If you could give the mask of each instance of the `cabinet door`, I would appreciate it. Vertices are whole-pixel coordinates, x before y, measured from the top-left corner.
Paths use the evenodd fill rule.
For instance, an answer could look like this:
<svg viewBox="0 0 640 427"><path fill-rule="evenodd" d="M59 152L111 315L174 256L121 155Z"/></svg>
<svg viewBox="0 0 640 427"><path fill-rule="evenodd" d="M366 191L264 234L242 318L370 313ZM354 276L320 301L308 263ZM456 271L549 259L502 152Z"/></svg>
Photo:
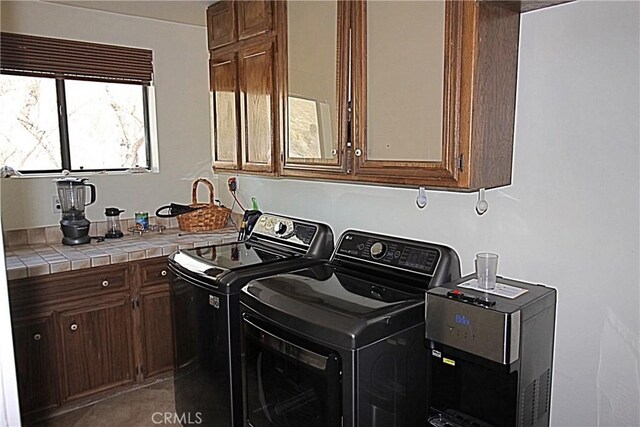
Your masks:
<svg viewBox="0 0 640 427"><path fill-rule="evenodd" d="M510 184L513 139L519 22L518 13L489 2L477 1L378 1L354 0L350 2L338 2L349 18L346 24L337 23L337 71L343 73L350 72L349 86L339 87L343 79L337 78L337 159L326 156L322 149L327 131L321 126L307 126L305 121L316 120L313 105L318 99L317 95L295 98L299 86L319 84L334 71L327 67L307 67L308 73L299 77L297 68L312 60L296 50L315 51L318 41L304 43L305 31L315 32L314 22L304 23L305 10L316 7L328 9L328 2L287 2L289 29L278 28L279 40L286 40L282 63L288 63L283 102L285 116L282 175L410 186L423 186L472 190ZM303 111L306 105L306 117L297 120L295 110ZM329 32L330 21L319 29ZM319 20L324 13L308 14Z"/></svg>
<svg viewBox="0 0 640 427"><path fill-rule="evenodd" d="M274 81L274 51L272 41L240 49L239 54L240 103L241 119L242 169L246 171L263 172L274 172L274 153L277 143L276 130L274 126L277 109Z"/></svg>
<svg viewBox="0 0 640 427"><path fill-rule="evenodd" d="M237 65L235 52L219 55L212 55L210 61L210 91L213 155L213 166L217 169L224 169L237 170L239 166L238 146L239 142L238 128L239 122L237 96L238 85L237 80Z"/></svg>
<svg viewBox="0 0 640 427"><path fill-rule="evenodd" d="M96 392L133 383L134 375L132 336L132 305L130 297L126 297L120 300L102 303L78 309L61 312L59 324L62 341L65 373L64 377L66 396L67 400L83 397Z"/></svg>
<svg viewBox="0 0 640 427"><path fill-rule="evenodd" d="M279 39L284 41L284 58L280 62L285 64L283 82L284 100L283 157L284 161L281 173L285 175L300 175L313 171L329 173L350 173L349 151L347 145L349 38L350 2L327 1L323 2L286 2L287 31L278 34Z"/></svg>
<svg viewBox="0 0 640 427"><path fill-rule="evenodd" d="M207 23L208 45L210 50L219 47L235 42L236 22L235 10L233 1L221 1L210 6L207 10Z"/></svg>
<svg viewBox="0 0 640 427"><path fill-rule="evenodd" d="M273 6L272 1L266 0L242 0L237 2L238 26L238 38L241 40L271 31L273 27Z"/></svg>
<svg viewBox="0 0 640 427"><path fill-rule="evenodd" d="M14 351L16 356L16 367L21 411L23 416L33 412L57 406L59 402L59 393L57 349L56 345L54 315L51 313L41 316L26 318L19 318L13 322Z"/></svg>
<svg viewBox="0 0 640 427"><path fill-rule="evenodd" d="M445 34L445 2L441 1L415 2L361 1L356 3L355 17L354 76L354 108L357 112L354 122L357 138L354 138L354 171L358 178L394 178L398 184L404 179L418 178L423 180L430 175L441 173L449 177L452 172L447 165L447 153L443 153L444 84Z"/></svg>
<svg viewBox="0 0 640 427"><path fill-rule="evenodd" d="M171 298L169 284L165 284L141 289L140 294L140 312L142 351L142 372L146 378L173 370L173 337L172 330L173 326L171 308Z"/></svg>

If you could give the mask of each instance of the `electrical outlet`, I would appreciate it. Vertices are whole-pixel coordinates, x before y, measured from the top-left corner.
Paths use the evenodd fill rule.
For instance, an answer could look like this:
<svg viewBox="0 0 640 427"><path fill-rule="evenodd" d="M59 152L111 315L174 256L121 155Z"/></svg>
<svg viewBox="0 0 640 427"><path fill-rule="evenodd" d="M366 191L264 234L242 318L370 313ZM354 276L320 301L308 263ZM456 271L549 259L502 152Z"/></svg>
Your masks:
<svg viewBox="0 0 640 427"><path fill-rule="evenodd" d="M58 196L52 196L52 213L56 214L61 212L61 206L60 201Z"/></svg>
<svg viewBox="0 0 640 427"><path fill-rule="evenodd" d="M238 189L238 181L236 177L230 177L227 182L229 191L232 192L232 193L237 191Z"/></svg>

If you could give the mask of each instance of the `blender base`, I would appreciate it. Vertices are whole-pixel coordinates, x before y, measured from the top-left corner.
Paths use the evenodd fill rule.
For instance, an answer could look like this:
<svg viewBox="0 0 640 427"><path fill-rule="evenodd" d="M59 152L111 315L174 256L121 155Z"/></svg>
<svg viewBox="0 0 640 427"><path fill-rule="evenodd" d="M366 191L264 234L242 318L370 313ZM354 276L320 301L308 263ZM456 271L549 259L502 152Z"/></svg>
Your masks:
<svg viewBox="0 0 640 427"><path fill-rule="evenodd" d="M88 235L83 236L71 238L72 237L63 237L62 242L63 245L68 245L72 246L73 245L86 244L90 242L92 238Z"/></svg>

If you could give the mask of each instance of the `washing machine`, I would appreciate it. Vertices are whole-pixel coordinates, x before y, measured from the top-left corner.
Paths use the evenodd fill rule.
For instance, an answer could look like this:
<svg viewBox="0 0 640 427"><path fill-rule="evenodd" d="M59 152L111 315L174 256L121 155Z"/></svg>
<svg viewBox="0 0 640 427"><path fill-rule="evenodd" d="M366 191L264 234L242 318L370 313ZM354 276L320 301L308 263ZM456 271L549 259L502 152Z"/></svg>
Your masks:
<svg viewBox="0 0 640 427"><path fill-rule="evenodd" d="M426 351L424 340L426 291L460 277L459 257L453 249L444 245L349 229L342 234L324 274L307 269L292 273L279 274L250 281L240 294L242 323L243 366L246 425L255 427L276 426L399 426L424 425L426 418Z"/></svg>
<svg viewBox="0 0 640 427"><path fill-rule="evenodd" d="M241 373L239 294L242 287L253 279L282 272L293 271L325 263L331 256L333 249L333 234L329 226L321 223L273 214L262 214L246 241L182 250L170 255L168 261L171 274L172 310L174 333L176 370L174 380L176 414L184 419L192 420L203 426L243 426L242 405L243 399Z"/></svg>

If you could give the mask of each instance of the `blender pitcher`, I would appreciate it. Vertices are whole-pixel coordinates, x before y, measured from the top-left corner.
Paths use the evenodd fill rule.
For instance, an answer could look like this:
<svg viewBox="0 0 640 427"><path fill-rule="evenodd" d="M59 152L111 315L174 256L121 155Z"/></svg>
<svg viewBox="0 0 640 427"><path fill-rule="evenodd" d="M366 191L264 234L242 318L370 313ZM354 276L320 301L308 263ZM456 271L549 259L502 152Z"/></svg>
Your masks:
<svg viewBox="0 0 640 427"><path fill-rule="evenodd" d="M85 207L95 202L96 198L96 193L94 184L86 183L87 178L74 178L70 177L57 180L56 182L58 194L60 201L62 216L60 223L63 236L62 243L66 245L74 245L88 243L90 242L89 231L90 221L85 218ZM85 188L90 188L90 201L85 204Z"/></svg>

